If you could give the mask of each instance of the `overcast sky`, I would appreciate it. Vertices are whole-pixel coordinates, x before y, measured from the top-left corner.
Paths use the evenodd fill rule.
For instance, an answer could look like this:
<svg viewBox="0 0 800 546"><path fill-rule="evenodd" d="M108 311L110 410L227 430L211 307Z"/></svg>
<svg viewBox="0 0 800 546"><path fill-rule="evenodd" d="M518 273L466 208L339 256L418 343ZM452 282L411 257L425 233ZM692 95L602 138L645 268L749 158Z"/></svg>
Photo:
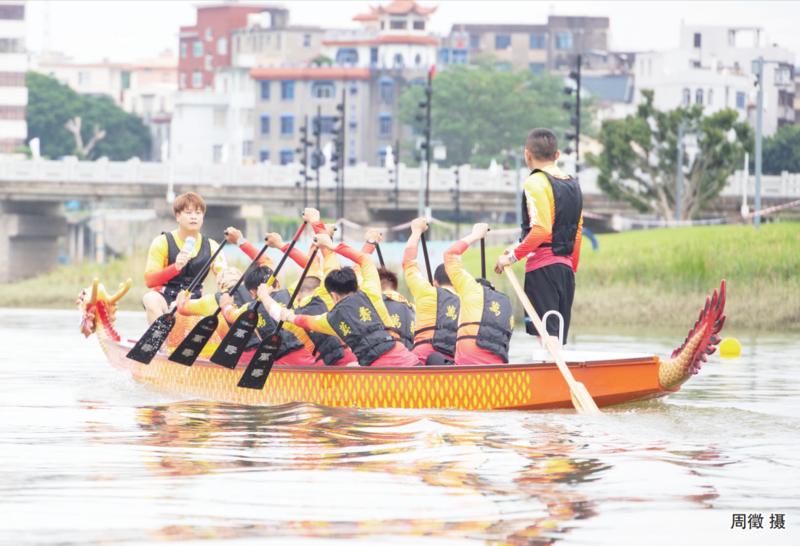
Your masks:
<svg viewBox="0 0 800 546"><path fill-rule="evenodd" d="M453 23L500 23L535 24L544 23L549 15L586 15L609 16L611 26L610 47L615 50L638 51L667 49L677 46L681 23L735 26L760 26L765 29L768 41L790 49L800 58L800 33L796 30L800 17L800 2L734 1L655 2L641 1L610 2L568 1L553 2L478 0L446 0L437 2L420 2L424 6L437 5L438 9L431 21L434 32L447 33ZM204 3L219 3L193 0L28 0L28 47L38 52L47 41L50 48L82 60L131 60L154 56L165 49L177 50L178 27L195 23L195 6ZM355 15L381 2L292 0L281 4L289 8L291 23L340 28L358 26L350 20ZM257 1L248 4L265 4Z"/></svg>

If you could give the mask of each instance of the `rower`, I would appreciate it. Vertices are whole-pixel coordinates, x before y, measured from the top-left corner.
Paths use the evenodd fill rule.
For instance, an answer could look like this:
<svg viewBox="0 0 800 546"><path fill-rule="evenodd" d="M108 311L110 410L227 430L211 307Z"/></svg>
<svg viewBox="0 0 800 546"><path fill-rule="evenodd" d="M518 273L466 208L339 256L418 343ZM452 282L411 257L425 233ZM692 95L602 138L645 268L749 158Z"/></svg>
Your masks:
<svg viewBox="0 0 800 546"><path fill-rule="evenodd" d="M460 299L461 304L455 354L455 364L495 364L508 362L508 351L513 325L513 316L511 302L506 295L498 291L485 278L475 279L465 268L460 257L471 244L484 238L489 229L488 224L480 223L474 225L471 233L453 244L444 254L444 263L446 271Z"/></svg>
<svg viewBox="0 0 800 546"><path fill-rule="evenodd" d="M193 192L188 192L178 196L172 205L178 227L170 232L164 232L152 240L148 253L144 276L145 283L149 289L141 299L147 315L148 324L152 322L158 317L167 312L179 293L189 287L192 281L201 271L218 247L218 243L200 234L207 206L201 196ZM225 257L220 253L209 269L217 276L226 266ZM196 297L202 297L202 277L191 294Z"/></svg>
<svg viewBox="0 0 800 546"><path fill-rule="evenodd" d="M337 336L354 352L361 366L415 366L419 360L387 330L392 324L382 297L377 269L369 256L342 243L335 247L326 231L325 225L319 221L319 212L315 209L305 209L304 218L311 223L317 236L316 240L320 248L328 248L359 264L363 277L362 285L359 287L355 271L349 267L331 271L326 276L324 282L335 303L333 310L319 315L297 314L293 311L283 308L271 298L264 286L259 289L258 296L273 318L295 324L307 330Z"/></svg>
<svg viewBox="0 0 800 546"><path fill-rule="evenodd" d="M414 300L416 311L416 325L413 350L423 365L453 363L455 352L460 301L445 270L444 264L440 264L436 269L432 283L423 275L417 262L418 245L421 237L428 229L428 221L421 217L411 221L411 233L403 254L403 267L405 280Z"/></svg>
<svg viewBox="0 0 800 546"><path fill-rule="evenodd" d="M390 329L407 349L412 350L414 345L416 313L414 308L403 295L398 292L399 283L397 274L382 264L378 270L383 298L392 322ZM366 239L362 251L366 254L372 254L382 240L382 235L378 229L369 229L366 233Z"/></svg>

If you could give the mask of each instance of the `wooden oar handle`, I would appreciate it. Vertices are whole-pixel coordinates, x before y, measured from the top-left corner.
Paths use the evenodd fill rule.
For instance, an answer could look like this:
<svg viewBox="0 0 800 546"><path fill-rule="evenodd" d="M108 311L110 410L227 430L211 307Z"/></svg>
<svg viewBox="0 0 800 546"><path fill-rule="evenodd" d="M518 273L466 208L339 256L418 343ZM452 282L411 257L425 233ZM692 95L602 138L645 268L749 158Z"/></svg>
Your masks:
<svg viewBox="0 0 800 546"><path fill-rule="evenodd" d="M486 268L485 245L485 241L482 237L480 240L481 268L481 278L485 280L486 278Z"/></svg>
<svg viewBox="0 0 800 546"><path fill-rule="evenodd" d="M380 245L377 241L374 244L379 259L379 263L381 267L381 268L385 268L385 264L381 249L380 250Z"/></svg>
<svg viewBox="0 0 800 546"><path fill-rule="evenodd" d="M272 286L287 259L301 235L307 224L307 221L304 221L298 229L290 243L288 249L281 258L278 264L270 278L267 282L268 286Z"/></svg>
<svg viewBox="0 0 800 546"><path fill-rule="evenodd" d="M291 309L293 306L297 296L311 266L316 257L318 250L315 246L310 256L293 291L287 304L287 309ZM280 321L276 327L275 332L278 332L282 328L284 321Z"/></svg>
<svg viewBox="0 0 800 546"><path fill-rule="evenodd" d="M423 253L426 269L428 280L430 284L433 284L433 280L428 252L426 240L424 233L421 233L420 240L422 245Z"/></svg>

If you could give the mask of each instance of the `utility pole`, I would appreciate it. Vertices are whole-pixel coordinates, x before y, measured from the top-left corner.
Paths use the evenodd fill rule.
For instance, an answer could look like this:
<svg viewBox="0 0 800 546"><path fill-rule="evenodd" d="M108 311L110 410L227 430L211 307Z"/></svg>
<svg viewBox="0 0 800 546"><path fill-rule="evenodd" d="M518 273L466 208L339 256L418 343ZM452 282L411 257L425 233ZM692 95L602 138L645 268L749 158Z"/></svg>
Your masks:
<svg viewBox="0 0 800 546"><path fill-rule="evenodd" d="M575 162L575 178L579 179L580 163L580 145L581 123L580 112L581 114L581 78L582 56L579 54L576 59L576 69L570 72L569 76L575 83L575 87L564 87L564 93L568 95L575 93L575 104L569 101L563 102L563 108L567 110L570 114L570 123L571 127L574 132L566 134L567 141L574 140ZM568 146L563 151L568 154L572 153L573 149Z"/></svg>
<svg viewBox="0 0 800 546"><path fill-rule="evenodd" d="M398 139L395 144L394 157L395 164L394 177L394 192L395 210L399 210L399 192L400 170L400 140Z"/></svg>
<svg viewBox="0 0 800 546"><path fill-rule="evenodd" d="M762 166L763 100L764 59L760 56L757 61L757 100L756 123L755 148L755 178L754 225L756 229L760 229L761 217L761 188Z"/></svg>
<svg viewBox="0 0 800 546"><path fill-rule="evenodd" d="M455 203L456 225L456 234L455 239L460 238L461 226L460 192L460 169L457 165L454 169L454 188L450 190L453 195Z"/></svg>
<svg viewBox="0 0 800 546"><path fill-rule="evenodd" d="M316 137L315 147L315 154L317 155L317 159L315 167L316 181L316 209L320 211L320 171L323 161L323 157L321 147L321 106L318 105L315 125L314 129L314 133Z"/></svg>
<svg viewBox="0 0 800 546"><path fill-rule="evenodd" d="M308 115L306 115L304 125L300 128L301 136L300 146L295 151L302 157L301 162L302 168L300 172L303 180L296 183L297 188L302 182L303 186L303 204L304 208L308 208L308 184L309 176L308 172L309 166L309 155L308 151L311 144L308 138Z"/></svg>
<svg viewBox="0 0 800 546"><path fill-rule="evenodd" d="M684 176L683 172L684 154L684 149L683 142L685 127L685 121L681 120L678 126L677 145L676 177L675 200L675 220L679 222L682 218L682 199Z"/></svg>
<svg viewBox="0 0 800 546"><path fill-rule="evenodd" d="M420 148L424 148L425 156L424 201L424 207L427 213L430 206L429 190L430 186L430 174L432 157L431 134L431 114L433 69L428 71L427 84L424 91L425 95L425 100L419 102L419 107L423 111L415 117L418 122L424 122L424 141Z"/></svg>

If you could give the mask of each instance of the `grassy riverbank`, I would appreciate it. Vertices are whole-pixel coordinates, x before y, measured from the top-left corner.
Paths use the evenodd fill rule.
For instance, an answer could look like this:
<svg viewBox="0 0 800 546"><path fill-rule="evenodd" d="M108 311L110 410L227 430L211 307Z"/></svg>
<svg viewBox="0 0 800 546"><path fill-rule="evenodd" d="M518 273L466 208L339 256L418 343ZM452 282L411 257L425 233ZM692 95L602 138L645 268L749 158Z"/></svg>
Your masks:
<svg viewBox="0 0 800 546"><path fill-rule="evenodd" d="M719 226L650 230L598 236L599 250L593 251L588 240L584 240L572 321L575 328L612 328L616 330L627 327L688 328L709 293L725 278L728 282L727 331L748 330L800 332L800 224L796 223L765 224L758 233L749 226ZM101 266L87 264L59 268L47 274L21 282L0 285L0 306L61 308L70 307L80 287L88 285L94 276L98 276L112 291L120 281L130 277L136 282L130 294L124 298L122 308L139 309L144 287L139 280L144 266L144 256L138 256ZM464 256L471 271L480 272L477 245ZM486 250L489 270L501 248L490 248ZM490 278L510 294L506 281L490 272ZM515 270L522 276L522 263Z"/></svg>

